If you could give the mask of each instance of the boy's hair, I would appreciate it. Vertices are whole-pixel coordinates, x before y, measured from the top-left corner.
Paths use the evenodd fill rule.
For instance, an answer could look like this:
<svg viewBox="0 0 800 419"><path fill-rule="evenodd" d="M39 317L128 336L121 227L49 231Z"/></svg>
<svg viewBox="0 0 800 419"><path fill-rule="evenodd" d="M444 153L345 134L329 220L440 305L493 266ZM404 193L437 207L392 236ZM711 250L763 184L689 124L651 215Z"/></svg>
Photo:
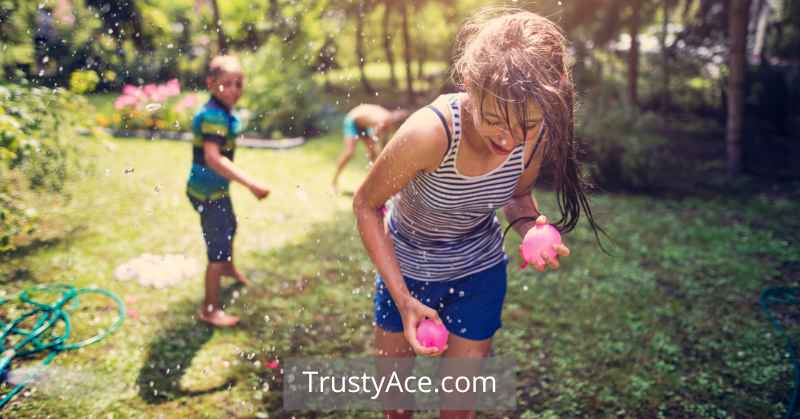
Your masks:
<svg viewBox="0 0 800 419"><path fill-rule="evenodd" d="M220 55L215 57L209 62L208 77L216 78L225 73L241 74L242 70L241 63L237 57L230 55Z"/></svg>
<svg viewBox="0 0 800 419"><path fill-rule="evenodd" d="M542 112L545 134L540 140L545 142L544 146L548 161L554 163L557 199L562 218L556 223L562 231L570 231L577 223L582 209L595 233L602 230L595 224L585 194L577 159L577 145L574 135L574 103L575 91L572 79L566 38L558 26L546 18L531 12L519 9L493 7L482 9L466 22L459 32L452 76L456 84L463 88L479 105L480 118L484 118L483 103L486 98L495 99L509 127L511 123L510 107L516 110L523 133L523 138L527 138L526 109L533 102Z"/></svg>

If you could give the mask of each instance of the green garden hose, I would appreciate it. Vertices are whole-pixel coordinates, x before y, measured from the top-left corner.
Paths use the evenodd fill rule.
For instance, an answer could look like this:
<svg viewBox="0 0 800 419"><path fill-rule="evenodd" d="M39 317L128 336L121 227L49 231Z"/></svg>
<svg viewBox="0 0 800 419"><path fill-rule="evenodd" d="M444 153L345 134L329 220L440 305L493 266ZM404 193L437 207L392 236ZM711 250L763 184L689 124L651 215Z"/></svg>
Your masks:
<svg viewBox="0 0 800 419"><path fill-rule="evenodd" d="M22 291L17 298L24 304L34 308L7 323L0 320L0 384L5 380L5 376L9 373L12 361L46 354L41 365L48 365L59 353L81 348L100 341L118 329L123 323L126 311L123 301L112 292L97 287L77 288L69 285L56 284L34 287ZM118 305L118 319L108 328L96 335L76 343L68 343L72 329L68 312L78 308L78 295L97 294L110 298ZM32 293L60 293L62 298L51 304L40 303L32 298ZM17 394L26 386L25 382L18 384L0 400L0 411ZM63 321L63 335L54 334L55 327ZM22 328L23 323L32 320L36 321L31 329ZM5 344L13 336L17 338L17 343L6 348ZM0 298L0 306L10 301ZM65 308L70 302L72 307Z"/></svg>
<svg viewBox="0 0 800 419"><path fill-rule="evenodd" d="M770 308L771 306L782 305L800 305L800 287L774 287L764 289L759 299L760 305L774 327L786 341L786 349L790 357L790 361L794 368L794 387L789 406L783 419L794 418L797 408L798 399L800 395L800 362L798 359L797 346L791 338L786 332L785 328L776 317Z"/></svg>

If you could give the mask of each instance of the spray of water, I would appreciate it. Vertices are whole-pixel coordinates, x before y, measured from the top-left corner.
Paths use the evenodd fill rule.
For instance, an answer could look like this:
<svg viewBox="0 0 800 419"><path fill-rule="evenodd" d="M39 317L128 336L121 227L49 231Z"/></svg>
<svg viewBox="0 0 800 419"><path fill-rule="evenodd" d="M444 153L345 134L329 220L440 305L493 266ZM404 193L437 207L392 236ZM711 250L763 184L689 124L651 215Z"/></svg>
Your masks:
<svg viewBox="0 0 800 419"><path fill-rule="evenodd" d="M107 377L103 377L95 373L70 369L53 365L35 365L35 366L15 368L9 372L6 380L9 384L16 385L23 384L29 388L35 388L39 392L50 395L66 396L72 398L77 398L91 394L95 397L99 392L111 394L120 392L122 384Z"/></svg>

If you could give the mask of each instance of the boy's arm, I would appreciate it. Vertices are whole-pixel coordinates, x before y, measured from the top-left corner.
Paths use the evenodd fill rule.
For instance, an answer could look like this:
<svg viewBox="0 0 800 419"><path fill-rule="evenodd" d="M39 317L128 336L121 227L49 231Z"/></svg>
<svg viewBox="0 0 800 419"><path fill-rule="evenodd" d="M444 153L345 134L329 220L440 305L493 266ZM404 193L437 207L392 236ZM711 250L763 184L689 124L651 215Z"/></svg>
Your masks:
<svg viewBox="0 0 800 419"><path fill-rule="evenodd" d="M206 164L217 173L227 179L241 184L246 187L259 199L263 199L270 193L269 189L265 187L250 177L242 170L235 166L232 161L220 153L220 145L212 141L203 141L203 147Z"/></svg>

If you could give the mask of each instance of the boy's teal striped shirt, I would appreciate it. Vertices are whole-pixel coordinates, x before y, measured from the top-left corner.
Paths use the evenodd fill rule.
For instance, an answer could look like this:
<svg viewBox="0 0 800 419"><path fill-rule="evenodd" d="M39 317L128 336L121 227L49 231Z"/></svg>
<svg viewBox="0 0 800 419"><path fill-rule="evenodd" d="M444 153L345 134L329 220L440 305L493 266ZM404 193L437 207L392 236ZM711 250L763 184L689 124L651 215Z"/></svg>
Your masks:
<svg viewBox="0 0 800 419"><path fill-rule="evenodd" d="M206 165L203 147L204 141L210 141L219 144L222 155L233 161L237 137L241 132L241 123L239 119L225 108L216 98L212 97L195 115L192 122L193 142L193 161L187 185L187 193L194 198L201 200L216 200L228 196L229 190L229 181Z"/></svg>

